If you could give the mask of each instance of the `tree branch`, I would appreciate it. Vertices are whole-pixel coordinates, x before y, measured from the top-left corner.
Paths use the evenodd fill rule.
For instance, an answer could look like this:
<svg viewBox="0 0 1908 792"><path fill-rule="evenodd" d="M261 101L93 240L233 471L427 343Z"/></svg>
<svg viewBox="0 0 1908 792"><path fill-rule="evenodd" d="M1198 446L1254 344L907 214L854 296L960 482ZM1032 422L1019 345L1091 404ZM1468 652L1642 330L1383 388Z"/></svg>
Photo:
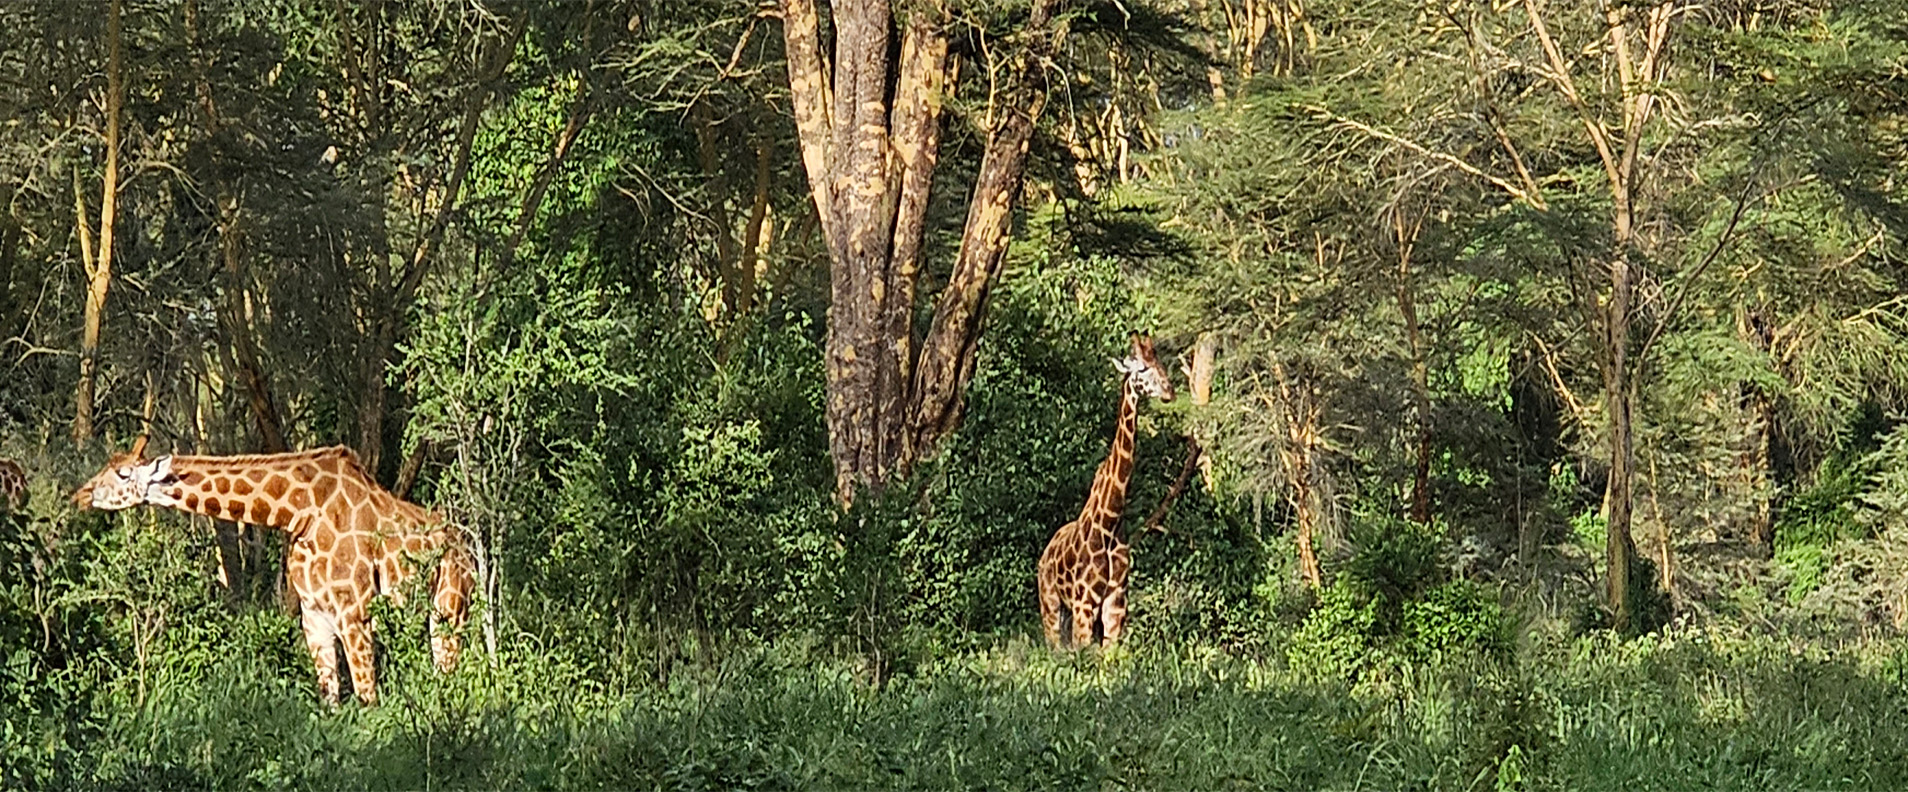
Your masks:
<svg viewBox="0 0 1908 792"><path fill-rule="evenodd" d="M1142 525L1142 531L1157 531L1161 533L1167 533L1163 526L1163 521L1170 508L1182 494L1202 454L1202 449L1194 437L1188 436L1186 440L1187 456L1180 472L1171 487L1153 511Z"/></svg>
<svg viewBox="0 0 1908 792"><path fill-rule="evenodd" d="M1320 119L1361 132L1369 136L1396 144L1419 154L1445 163L1474 176L1485 180L1527 205L1540 210L1547 209L1540 197L1500 177L1488 173L1453 155L1431 150L1424 146L1401 136L1335 113L1324 107L1316 105L1299 106Z"/></svg>

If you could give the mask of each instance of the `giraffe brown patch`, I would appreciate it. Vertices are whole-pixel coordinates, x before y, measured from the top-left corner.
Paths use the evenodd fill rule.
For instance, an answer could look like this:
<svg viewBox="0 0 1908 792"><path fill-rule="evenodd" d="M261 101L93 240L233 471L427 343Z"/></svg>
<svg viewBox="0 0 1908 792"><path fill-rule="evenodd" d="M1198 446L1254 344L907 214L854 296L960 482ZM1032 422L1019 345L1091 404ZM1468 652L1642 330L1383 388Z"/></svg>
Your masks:
<svg viewBox="0 0 1908 792"><path fill-rule="evenodd" d="M223 505L219 498L215 497L210 497L205 499L205 511L210 514L215 516L222 513L223 509Z"/></svg>
<svg viewBox="0 0 1908 792"><path fill-rule="evenodd" d="M359 544L354 537L342 537L338 544L332 556L336 564L347 565L354 563L359 555Z"/></svg>
<svg viewBox="0 0 1908 792"><path fill-rule="evenodd" d="M370 566L366 565L359 565L355 570L353 577L353 581L355 585L363 589L367 589L371 587L372 583L372 571Z"/></svg>
<svg viewBox="0 0 1908 792"><path fill-rule="evenodd" d="M202 473L195 471L188 471L179 476L180 483L187 486L196 486L203 482L205 477Z"/></svg>
<svg viewBox="0 0 1908 792"><path fill-rule="evenodd" d="M313 530L315 545L319 551L327 553L332 550L336 542L336 535L331 526L328 522L319 522Z"/></svg>
<svg viewBox="0 0 1908 792"><path fill-rule="evenodd" d="M190 510L197 510L200 501L198 494L194 493L187 493L184 500L187 508Z"/></svg>
<svg viewBox="0 0 1908 792"><path fill-rule="evenodd" d="M250 513L251 523L263 525L268 524L271 517L271 508L268 502L261 500L255 500L251 507Z"/></svg>
<svg viewBox="0 0 1908 792"><path fill-rule="evenodd" d="M266 494L273 498L282 498L289 488L289 483L282 475L274 475L263 483L263 489Z"/></svg>
<svg viewBox="0 0 1908 792"><path fill-rule="evenodd" d="M289 526L293 519L294 513L291 509L283 507L279 507L273 516L273 524L281 526Z"/></svg>
<svg viewBox="0 0 1908 792"><path fill-rule="evenodd" d="M245 477L254 483L262 482L268 473L268 471L262 468L253 468L245 471Z"/></svg>
<svg viewBox="0 0 1908 792"><path fill-rule="evenodd" d="M339 458L335 455L327 455L320 458L318 462L319 467L323 470L330 473L338 473L340 470L340 463Z"/></svg>
<svg viewBox="0 0 1908 792"><path fill-rule="evenodd" d="M232 499L227 504L227 509L233 521L245 521L247 513L245 503L237 499Z"/></svg>
<svg viewBox="0 0 1908 792"><path fill-rule="evenodd" d="M343 481L342 490L348 502L355 504L360 504L366 501L367 492L364 487L354 480L348 478Z"/></svg>
<svg viewBox="0 0 1908 792"><path fill-rule="evenodd" d="M231 490L231 480L222 477L217 479L215 484L217 493L223 495L228 494Z"/></svg>
<svg viewBox="0 0 1908 792"><path fill-rule="evenodd" d="M318 469L313 465L309 463L302 463L293 468L292 473L294 480L303 483L313 482L318 477Z"/></svg>
<svg viewBox="0 0 1908 792"><path fill-rule="evenodd" d="M238 479L233 482L233 493L241 496L250 495L253 491L253 487L252 483L244 479Z"/></svg>
<svg viewBox="0 0 1908 792"><path fill-rule="evenodd" d="M327 503L338 486L336 477L326 476L315 480L312 486L313 501L320 504Z"/></svg>
<svg viewBox="0 0 1908 792"><path fill-rule="evenodd" d="M289 505L294 509L303 510L313 505L312 495L309 488L301 487L291 491L288 500Z"/></svg>

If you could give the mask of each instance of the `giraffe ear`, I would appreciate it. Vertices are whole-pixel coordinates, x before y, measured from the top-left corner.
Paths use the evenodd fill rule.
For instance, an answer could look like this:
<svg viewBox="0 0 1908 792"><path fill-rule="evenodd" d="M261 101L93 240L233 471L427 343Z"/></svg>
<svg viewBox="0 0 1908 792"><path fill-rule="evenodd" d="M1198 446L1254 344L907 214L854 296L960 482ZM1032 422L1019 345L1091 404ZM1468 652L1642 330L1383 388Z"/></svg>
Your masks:
<svg viewBox="0 0 1908 792"><path fill-rule="evenodd" d="M151 464L152 473L151 477L152 483L172 479L171 467L172 455L165 455L154 460Z"/></svg>

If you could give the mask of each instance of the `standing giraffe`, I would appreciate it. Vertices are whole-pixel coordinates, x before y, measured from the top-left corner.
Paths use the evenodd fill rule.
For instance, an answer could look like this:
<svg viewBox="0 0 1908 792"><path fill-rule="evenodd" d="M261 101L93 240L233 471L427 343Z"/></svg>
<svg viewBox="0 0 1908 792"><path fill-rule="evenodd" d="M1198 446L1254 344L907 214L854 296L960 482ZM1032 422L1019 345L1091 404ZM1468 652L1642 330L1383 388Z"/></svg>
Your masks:
<svg viewBox="0 0 1908 792"><path fill-rule="evenodd" d="M336 644L342 639L354 691L365 705L377 703L374 643L367 605L380 594L401 602L401 585L412 573L417 559L443 549L432 579L431 649L436 668L447 673L456 663L472 585L471 560L457 529L432 512L391 495L366 474L353 450L340 446L290 453L240 456L163 456L144 461L142 437L130 453L116 456L73 496L79 507L115 510L147 505L286 530L288 535L287 576L301 604L303 631L316 668L320 691L327 704L337 705L341 695Z"/></svg>
<svg viewBox="0 0 1908 792"><path fill-rule="evenodd" d="M1102 648L1111 646L1121 636L1126 612L1126 579L1130 564L1130 548L1119 529L1133 467L1138 404L1143 394L1169 403L1175 396L1168 375L1155 356L1151 337L1136 332L1130 336L1131 356L1113 363L1124 377L1117 429L1111 451L1098 468L1086 503L1079 517L1058 530L1048 544L1038 564L1037 579L1044 632L1049 643L1057 648L1077 648L1092 643L1097 631ZM1070 630L1063 634L1062 621L1070 621Z"/></svg>
<svg viewBox="0 0 1908 792"><path fill-rule="evenodd" d="M4 506L4 513L19 513L26 503L28 494L26 475L22 465L10 459L0 458L0 505Z"/></svg>

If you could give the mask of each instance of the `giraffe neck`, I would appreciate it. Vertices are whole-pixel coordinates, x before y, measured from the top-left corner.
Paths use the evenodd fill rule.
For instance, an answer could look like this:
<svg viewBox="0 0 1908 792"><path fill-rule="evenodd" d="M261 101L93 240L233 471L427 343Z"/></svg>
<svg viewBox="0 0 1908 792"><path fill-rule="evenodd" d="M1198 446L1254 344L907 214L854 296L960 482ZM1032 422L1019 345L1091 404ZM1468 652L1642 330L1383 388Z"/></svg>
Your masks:
<svg viewBox="0 0 1908 792"><path fill-rule="evenodd" d="M1129 375L1124 381L1116 431L1109 455L1098 468L1087 503L1081 514L1083 524L1097 525L1109 530L1117 526L1122 516L1134 463L1133 455L1137 422L1137 411L1140 395L1138 385Z"/></svg>
<svg viewBox="0 0 1908 792"><path fill-rule="evenodd" d="M352 451L341 446L293 453L239 456L171 456L172 481L148 499L152 505L220 519L282 529L294 529L305 517L318 511L339 491L349 489L357 492L382 491L370 482Z"/></svg>

